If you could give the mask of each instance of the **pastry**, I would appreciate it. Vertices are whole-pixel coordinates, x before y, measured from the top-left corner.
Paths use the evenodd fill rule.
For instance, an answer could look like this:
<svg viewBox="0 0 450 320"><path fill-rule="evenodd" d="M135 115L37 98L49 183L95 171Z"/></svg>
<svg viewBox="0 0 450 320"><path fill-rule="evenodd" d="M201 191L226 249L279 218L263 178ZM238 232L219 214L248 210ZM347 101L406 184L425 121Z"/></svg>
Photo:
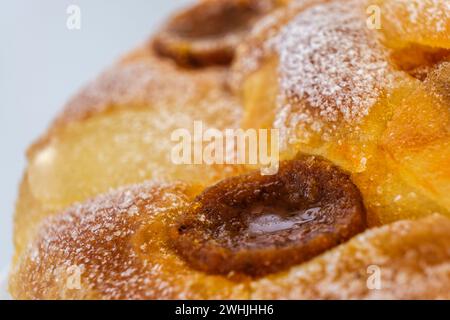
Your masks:
<svg viewBox="0 0 450 320"><path fill-rule="evenodd" d="M291 0L203 0L169 19L149 42L127 55L73 97L43 136L27 150L28 164L21 184L15 215L15 251L8 289L16 299L450 299L450 4L445 0ZM196 121L201 121L205 129L279 129L280 164L276 173L264 175L257 164L205 163L173 164L171 133L180 128L192 129ZM235 148L225 154L235 158Z"/></svg>

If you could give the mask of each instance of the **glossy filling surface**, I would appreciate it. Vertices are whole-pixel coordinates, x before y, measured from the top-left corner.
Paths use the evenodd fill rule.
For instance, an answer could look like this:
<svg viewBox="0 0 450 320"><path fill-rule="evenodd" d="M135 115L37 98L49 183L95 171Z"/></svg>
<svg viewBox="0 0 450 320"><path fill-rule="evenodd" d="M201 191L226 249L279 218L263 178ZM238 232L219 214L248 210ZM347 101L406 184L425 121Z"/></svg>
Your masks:
<svg viewBox="0 0 450 320"><path fill-rule="evenodd" d="M179 220L171 235L173 244L178 253L193 267L210 273L229 274L242 274L255 277L278 271L311 258L318 254L343 242L365 229L365 213L358 190L351 182L347 175L325 161L314 157L303 157L299 159L282 163L279 172L272 176L261 176L259 171L225 180L206 190L196 199L187 211Z"/></svg>
<svg viewBox="0 0 450 320"><path fill-rule="evenodd" d="M250 0L234 0L230 1L204 1L172 17L155 38L153 43L153 47L159 55L173 59L180 65L187 67L201 67L213 65L225 65L230 64L234 56L234 50L256 21L271 10L275 1L269 0L260 1Z"/></svg>

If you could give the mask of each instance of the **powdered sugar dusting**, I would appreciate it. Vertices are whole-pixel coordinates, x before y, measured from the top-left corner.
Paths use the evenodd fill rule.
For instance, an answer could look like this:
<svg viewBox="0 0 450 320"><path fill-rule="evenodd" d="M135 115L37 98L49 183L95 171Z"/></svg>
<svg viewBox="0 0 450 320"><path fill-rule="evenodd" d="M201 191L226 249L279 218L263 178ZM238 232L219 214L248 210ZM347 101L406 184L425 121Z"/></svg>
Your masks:
<svg viewBox="0 0 450 320"><path fill-rule="evenodd" d="M182 110L190 114L195 112L198 119L202 119L197 114L204 114L203 119L210 115L215 116L218 126L222 125L222 118L217 118L216 113L223 110L227 105L227 111L223 118L228 126L233 122L237 122L241 115L240 104L227 90L225 85L227 73L225 69L213 68L199 72L179 69L170 62L153 58L124 64L116 64L87 86L69 102L58 121L64 123L83 119L94 114L98 114L111 108L145 107L153 109L164 106L172 113L176 110Z"/></svg>
<svg viewBox="0 0 450 320"><path fill-rule="evenodd" d="M184 183L165 183L153 181L139 185L123 188L70 208L65 212L44 222L38 235L12 276L13 295L17 298L50 299L86 299L91 298L114 299L191 299L244 297L245 284L233 283L222 277L203 275L189 268L171 251L166 239L166 234L174 216L180 214L191 198L192 189ZM75 275L79 276L78 285L74 279Z"/></svg>
<svg viewBox="0 0 450 320"><path fill-rule="evenodd" d="M286 273L265 278L252 284L252 298L257 299L449 299L450 295L449 287L450 283L450 235L450 220L442 216L434 215L417 221L401 221L378 228L370 229L346 243L300 266L294 267ZM375 289L370 286L374 273L370 267L378 271L381 280L379 288Z"/></svg>
<svg viewBox="0 0 450 320"><path fill-rule="evenodd" d="M377 31L367 29L364 3L354 0L338 0L332 1L318 0L310 1L292 1L286 9L269 16L255 27L249 41L240 48L235 66L235 86L239 87L241 80L257 69L268 57L278 56L279 93L274 127L280 129L282 147L299 142L306 142L316 133L322 140L328 140L339 126L346 125L356 131L360 123L390 84L392 74L388 60L389 52L379 43Z"/></svg>
<svg viewBox="0 0 450 320"><path fill-rule="evenodd" d="M275 47L277 36L286 23L301 11L318 3L329 1L327 0L297 0L291 2L285 7L280 8L260 19L255 25L249 34L248 38L237 49L236 58L233 65L232 81L231 82L235 90L239 90L243 80L247 75L257 70L261 63L268 56L275 53Z"/></svg>
<svg viewBox="0 0 450 320"><path fill-rule="evenodd" d="M358 9L350 9L339 2L335 2L328 4L318 5L301 13L283 29L278 37L277 48L280 59L280 84L284 99L290 104L304 104L301 109L311 108L323 121L336 122L341 119L347 122L358 121L368 114L372 105L376 102L386 81L386 73L388 66L384 53L374 36L367 33L365 22L361 17ZM298 122L304 121L306 113L298 112ZM281 108L290 108L287 104ZM317 130L322 126L316 124Z"/></svg>

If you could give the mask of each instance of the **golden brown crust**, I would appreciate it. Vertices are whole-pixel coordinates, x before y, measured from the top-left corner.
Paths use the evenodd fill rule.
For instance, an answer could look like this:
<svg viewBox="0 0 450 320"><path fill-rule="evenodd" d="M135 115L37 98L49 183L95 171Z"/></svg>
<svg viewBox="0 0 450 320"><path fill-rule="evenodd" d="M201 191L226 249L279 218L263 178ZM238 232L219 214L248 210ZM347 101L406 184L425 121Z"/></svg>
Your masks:
<svg viewBox="0 0 450 320"><path fill-rule="evenodd" d="M277 173L273 175L263 176L257 171L224 180L206 190L196 198L179 220L172 233L173 244L179 254L195 268L213 274L225 274L233 273L259 277L299 264L349 239L366 228L365 212L359 192L347 175L326 161L315 157L301 157L291 161L282 162Z"/></svg>
<svg viewBox="0 0 450 320"><path fill-rule="evenodd" d="M154 108L163 104L177 105L179 107L187 104L200 103L204 100L214 103L211 99L222 102L227 101L235 110L239 110L239 103L229 92L227 88L227 70L223 68L212 68L199 71L191 70L184 70L177 67L169 60L160 59L146 49L142 48L125 57L118 63L111 67L96 79L86 86L67 103L60 114L51 125L46 135L35 143L29 150L28 155L31 156L48 142L51 137L57 134L71 123L86 120L96 115L113 110L122 110L134 108ZM174 95L175 91L183 94Z"/></svg>
<svg viewBox="0 0 450 320"><path fill-rule="evenodd" d="M16 245L15 261L32 236L42 218L57 213L67 206L124 185L140 183L148 179L179 179L207 184L238 172L243 169L232 165L200 166L176 166L170 162L171 132L179 128L186 128L190 131L194 121L202 121L205 126L221 129L238 127L241 110L239 101L228 91L226 80L228 71L223 68L210 68L202 70L184 70L177 67L172 61L158 58L146 44L123 58L72 98L44 135L28 149L29 165L24 175L16 208L14 241ZM149 136L159 142L155 145L149 141ZM110 155L105 158L99 154Z"/></svg>
<svg viewBox="0 0 450 320"><path fill-rule="evenodd" d="M68 209L62 214L46 220L41 227L39 233L13 271L10 280L10 291L15 298L22 299L246 299L367 299L374 298L448 299L450 280L450 219L436 215L416 221L403 221L367 231L348 242L306 263L295 266L289 270L256 280L209 275L191 268L171 248L168 232L199 189L182 183L168 184L153 182L119 190ZM369 271L380 271L381 287L373 289Z"/></svg>
<svg viewBox="0 0 450 320"><path fill-rule="evenodd" d="M154 182L134 187L125 188L77 206L67 209L66 212L44 222L36 238L13 272L10 281L10 291L16 299L220 299L249 298L245 283L235 283L222 277L209 276L192 270L167 247L165 230L171 222L172 216L179 214L196 189L181 183L166 184Z"/></svg>
<svg viewBox="0 0 450 320"><path fill-rule="evenodd" d="M272 38L283 29L286 24L301 12L310 8L318 4L329 2L333 0L299 0L295 1L288 1L285 6L281 6L257 22L255 27L251 31L244 41L240 44L236 50L236 56L232 64L233 74L230 81L232 86L239 95L244 81L250 74L263 67L264 61L274 54L274 48L272 43L268 43L267 39Z"/></svg>
<svg viewBox="0 0 450 320"><path fill-rule="evenodd" d="M232 165L174 165L171 161L171 132L180 128L191 130L194 121L203 121L204 126L220 129L237 127L240 116L240 107L237 99L230 95L225 85L226 69L212 69L201 71L182 71L169 62L150 58L140 58L126 57L132 61L121 62L106 72L72 99L62 113L39 142L33 145L28 152L29 164L23 179L16 210L14 239L18 256L30 239L41 218L55 213L72 204L121 186L143 182L148 179L179 179L207 184L236 173L243 169ZM149 136L158 143L153 143Z"/></svg>
<svg viewBox="0 0 450 320"><path fill-rule="evenodd" d="M16 254L10 280L10 291L15 298L26 299L368 299L450 299L450 220L437 214L418 220L435 212L450 216L450 90L449 83L450 7L445 1L411 0L411 6L400 0L374 0L388 14L383 16L383 30L367 30L364 3L358 0L216 0L200 3L196 8L215 7L220 18L214 34L205 42L192 14L198 10L188 10L187 29L179 20L155 38L129 54L78 93L51 126L46 134L28 150L29 164L21 184L15 219ZM322 223L320 234L309 248L304 240L292 251L282 251L288 233L275 233L280 245L258 256L265 265L259 268L255 256L238 259L226 254L217 260L214 254L230 248L248 250L251 245L271 244L273 234L260 242L236 237L234 232L218 234L219 227L236 226L222 216L227 199L241 204L255 199L245 187L259 181L279 182L276 178L255 178L255 174L237 176L249 169L241 166L174 165L170 160L170 133L177 128L190 128L195 119L217 129L244 127L257 128L276 127L281 130L282 157L291 161L300 153L320 155L348 172L355 186L336 169L329 184L329 170L318 164L316 174L301 175L304 166L295 166L269 197L262 208L290 211L284 204L298 199L294 189L300 184L305 197L317 191L329 204L344 198L338 218L348 209L339 229ZM200 211L209 215L192 238L175 235ZM240 28L230 28L227 13L220 11L230 7L243 9ZM369 226L388 225L368 230L333 249L365 228L360 192L366 208ZM272 4L285 5L262 19L246 39L248 28L256 19L273 9ZM238 224L254 207L243 206L245 210L230 210ZM188 54L180 50L180 35L196 35L190 40ZM369 272L380 271L381 288L373 289ZM270 3L266 9L248 14L248 4ZM214 248L193 245L206 234ZM204 67L231 62L240 41L233 67ZM336 218L332 210L325 210L324 216ZM303 185L304 177L311 179L311 185ZM287 253L295 256L286 264ZM242 118L241 102L246 110Z"/></svg>
<svg viewBox="0 0 450 320"><path fill-rule="evenodd" d="M303 265L293 268L287 272L268 277L252 284L252 298L257 299L450 299L450 219L435 215L416 221L402 221L367 231L348 242Z"/></svg>
<svg viewBox="0 0 450 320"><path fill-rule="evenodd" d="M425 216L434 212L449 214L449 166L448 103L441 98L446 94L445 68L434 70L448 58L449 34L444 32L450 17L444 12L448 4L443 1L426 1L421 8L415 0L409 8L406 1L390 0L377 1L395 20L385 23L381 30L367 28L364 2L352 0L334 0L330 1L298 1L270 16L255 28L248 41L240 46L234 68L235 87L241 97L244 108L244 126L249 127L276 127L281 131L282 157L289 159L299 152L321 155L350 172L355 183L362 192L371 226L387 223L401 219ZM393 37L391 27L397 35L403 31L408 42L395 46L383 37ZM414 17L418 18L424 27L415 40L412 35ZM433 45L424 40L424 34L436 34ZM430 84L431 80L438 73L442 79ZM445 19L439 23L435 17L443 15ZM258 115L263 112L269 116L263 118Z"/></svg>

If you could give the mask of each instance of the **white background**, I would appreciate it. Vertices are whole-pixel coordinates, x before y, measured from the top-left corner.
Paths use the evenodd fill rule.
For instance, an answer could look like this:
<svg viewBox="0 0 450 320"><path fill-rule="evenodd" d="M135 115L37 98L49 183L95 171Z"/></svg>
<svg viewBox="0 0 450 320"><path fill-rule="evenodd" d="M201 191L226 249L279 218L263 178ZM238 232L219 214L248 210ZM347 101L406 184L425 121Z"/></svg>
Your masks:
<svg viewBox="0 0 450 320"><path fill-rule="evenodd" d="M144 41L151 33L175 8L185 6L191 0L5 0L0 2L0 169L0 270L7 267L12 253L12 215L19 182L25 163L24 153L28 145L43 132L51 120L67 99L84 84L121 55ZM71 31L66 28L67 7L73 3L81 8L81 30Z"/></svg>

